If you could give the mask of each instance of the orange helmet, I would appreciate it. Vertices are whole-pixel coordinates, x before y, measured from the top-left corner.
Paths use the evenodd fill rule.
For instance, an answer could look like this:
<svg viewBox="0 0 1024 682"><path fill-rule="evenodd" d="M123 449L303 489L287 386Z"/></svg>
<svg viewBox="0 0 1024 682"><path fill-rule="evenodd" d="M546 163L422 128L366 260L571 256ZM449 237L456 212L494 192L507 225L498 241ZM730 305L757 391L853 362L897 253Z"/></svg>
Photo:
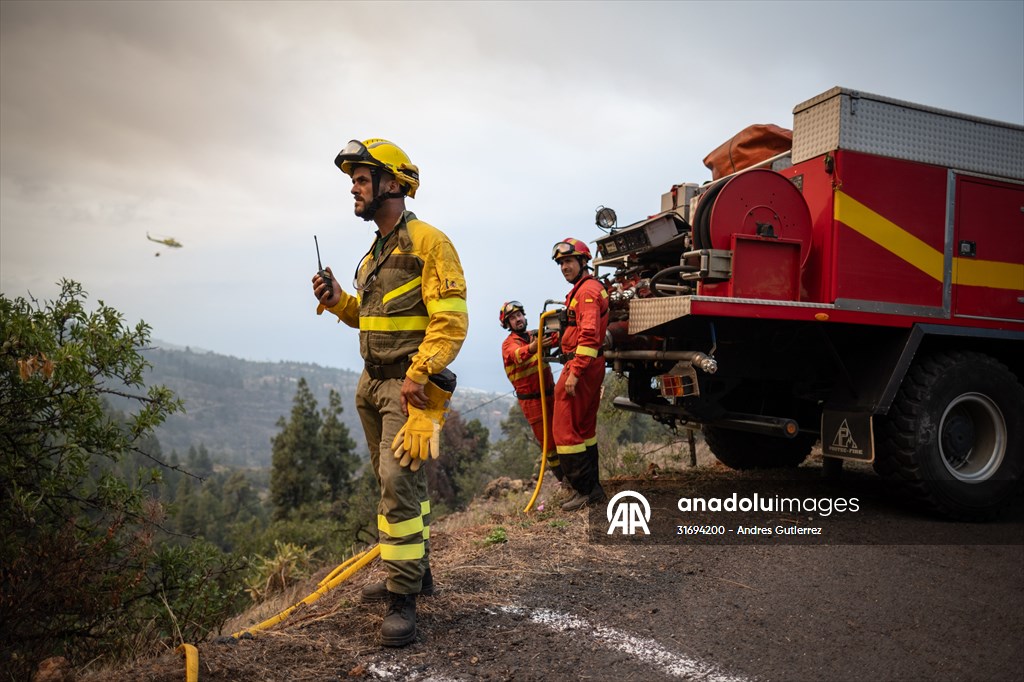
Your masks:
<svg viewBox="0 0 1024 682"><path fill-rule="evenodd" d="M519 302L514 300L503 303L499 312L499 321L502 327L507 329L509 328L508 321L511 316L517 311L522 312L525 316L525 311L523 305Z"/></svg>
<svg viewBox="0 0 1024 682"><path fill-rule="evenodd" d="M583 241L570 237L568 237L561 241L555 244L552 251L552 260L558 261L564 258L571 257L579 257L583 259L584 263L589 262L592 257L590 250Z"/></svg>

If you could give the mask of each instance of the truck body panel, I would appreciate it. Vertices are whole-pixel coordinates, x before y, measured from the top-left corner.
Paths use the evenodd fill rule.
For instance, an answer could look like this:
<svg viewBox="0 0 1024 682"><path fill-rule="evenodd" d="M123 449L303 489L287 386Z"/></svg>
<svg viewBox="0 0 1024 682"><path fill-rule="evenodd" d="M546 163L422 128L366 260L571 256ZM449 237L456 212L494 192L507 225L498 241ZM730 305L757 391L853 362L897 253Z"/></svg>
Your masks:
<svg viewBox="0 0 1024 682"><path fill-rule="evenodd" d="M1017 377L1024 373L1024 126L988 120L837 87L795 107L792 150L706 184L682 183L661 196L662 212L597 239L596 271L610 295L610 323L604 351L610 367L629 376L630 397L616 404L669 421L702 426L718 459L739 467L798 464L819 436L825 456L874 461L878 470L916 480L917 492L944 511L973 517L999 505L1024 476L1024 390Z"/></svg>

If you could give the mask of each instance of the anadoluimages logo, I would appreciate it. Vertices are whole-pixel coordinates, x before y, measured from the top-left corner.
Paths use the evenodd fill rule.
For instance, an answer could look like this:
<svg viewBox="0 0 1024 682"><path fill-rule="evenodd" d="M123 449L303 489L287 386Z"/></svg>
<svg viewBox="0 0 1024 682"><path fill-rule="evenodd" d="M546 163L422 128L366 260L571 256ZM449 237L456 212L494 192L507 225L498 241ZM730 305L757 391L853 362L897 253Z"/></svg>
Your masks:
<svg viewBox="0 0 1024 682"><path fill-rule="evenodd" d="M638 530L642 530L645 535L651 535L647 524L651 516L651 509L648 501L642 494L629 490L623 490L613 496L609 501L607 507L607 518L610 523L606 534L612 535L617 528L622 535L632 535Z"/></svg>

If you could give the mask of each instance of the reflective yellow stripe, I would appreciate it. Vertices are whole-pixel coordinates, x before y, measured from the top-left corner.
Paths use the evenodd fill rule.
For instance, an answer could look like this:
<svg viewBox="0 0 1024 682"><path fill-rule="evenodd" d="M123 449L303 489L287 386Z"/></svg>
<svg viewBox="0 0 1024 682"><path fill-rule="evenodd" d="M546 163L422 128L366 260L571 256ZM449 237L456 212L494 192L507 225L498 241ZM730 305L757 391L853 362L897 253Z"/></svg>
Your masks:
<svg viewBox="0 0 1024 682"><path fill-rule="evenodd" d="M430 513L430 504L429 500L425 500L421 502L421 513L422 517L427 517ZM430 527L428 523L424 523L423 530L423 537L424 541L429 540L430 538Z"/></svg>
<svg viewBox="0 0 1024 682"><path fill-rule="evenodd" d="M430 315L440 312L457 312L468 313L468 308L467 301L462 298L452 297L429 301L425 304Z"/></svg>
<svg viewBox="0 0 1024 682"><path fill-rule="evenodd" d="M834 218L938 281L943 281L943 254L929 245L843 192L837 191L835 195Z"/></svg>
<svg viewBox="0 0 1024 682"><path fill-rule="evenodd" d="M531 365L530 367L520 372L508 374L510 380L514 381L537 373L537 369L536 365Z"/></svg>
<svg viewBox="0 0 1024 682"><path fill-rule="evenodd" d="M559 454L575 454L585 452L586 448L586 444L569 445L560 445L556 446L556 452Z"/></svg>
<svg viewBox="0 0 1024 682"><path fill-rule="evenodd" d="M385 304L391 300L407 292L420 286L422 280L421 276L416 278L405 284L391 291L384 294L382 301Z"/></svg>
<svg viewBox="0 0 1024 682"><path fill-rule="evenodd" d="M955 258L953 264L953 281L959 285L979 286L984 287L1015 290L1019 291L1024 290L1024 264L990 261L982 261L966 258Z"/></svg>
<svg viewBox="0 0 1024 682"><path fill-rule="evenodd" d="M837 191L835 197L834 218L938 281L943 282L943 253L927 244L848 195ZM1024 290L1024 264L954 257L952 265L954 283L961 285L1017 290Z"/></svg>
<svg viewBox="0 0 1024 682"><path fill-rule="evenodd" d="M416 560L421 559L425 556L425 546L423 542L406 545L399 545L379 544L381 560L388 561Z"/></svg>
<svg viewBox="0 0 1024 682"><path fill-rule="evenodd" d="M359 327L360 331L394 332L399 331L421 331L426 329L430 318L423 316L395 316L385 317L359 316Z"/></svg>
<svg viewBox="0 0 1024 682"><path fill-rule="evenodd" d="M588 447L592 446L597 445L597 438L595 437L597 436L584 440L584 445Z"/></svg>
<svg viewBox="0 0 1024 682"><path fill-rule="evenodd" d="M424 526L422 516L396 523L389 523L383 515L378 515L377 520L378 531L379 530L392 537L402 537L422 532Z"/></svg>
<svg viewBox="0 0 1024 682"><path fill-rule="evenodd" d="M582 346L577 346L575 351L577 355L586 356L596 358L598 355L598 350L593 348Z"/></svg>

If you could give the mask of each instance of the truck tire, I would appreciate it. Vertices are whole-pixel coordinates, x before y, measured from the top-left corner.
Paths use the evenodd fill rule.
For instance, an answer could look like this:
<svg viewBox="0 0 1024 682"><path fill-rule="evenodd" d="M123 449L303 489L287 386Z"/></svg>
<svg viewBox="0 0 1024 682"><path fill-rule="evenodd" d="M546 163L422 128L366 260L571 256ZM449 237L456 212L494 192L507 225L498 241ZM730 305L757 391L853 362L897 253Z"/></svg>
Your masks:
<svg viewBox="0 0 1024 682"><path fill-rule="evenodd" d="M703 430L706 442L712 452L720 462L733 469L741 470L798 467L810 453L817 439L816 434L802 433L790 439L710 426L705 426Z"/></svg>
<svg viewBox="0 0 1024 682"><path fill-rule="evenodd" d="M1024 388L1006 366L989 356L974 351L949 351L935 353L915 360L902 384L888 413L881 423L875 468L878 473L901 484L926 507L950 517L969 520L991 519L1017 490L1024 470Z"/></svg>

